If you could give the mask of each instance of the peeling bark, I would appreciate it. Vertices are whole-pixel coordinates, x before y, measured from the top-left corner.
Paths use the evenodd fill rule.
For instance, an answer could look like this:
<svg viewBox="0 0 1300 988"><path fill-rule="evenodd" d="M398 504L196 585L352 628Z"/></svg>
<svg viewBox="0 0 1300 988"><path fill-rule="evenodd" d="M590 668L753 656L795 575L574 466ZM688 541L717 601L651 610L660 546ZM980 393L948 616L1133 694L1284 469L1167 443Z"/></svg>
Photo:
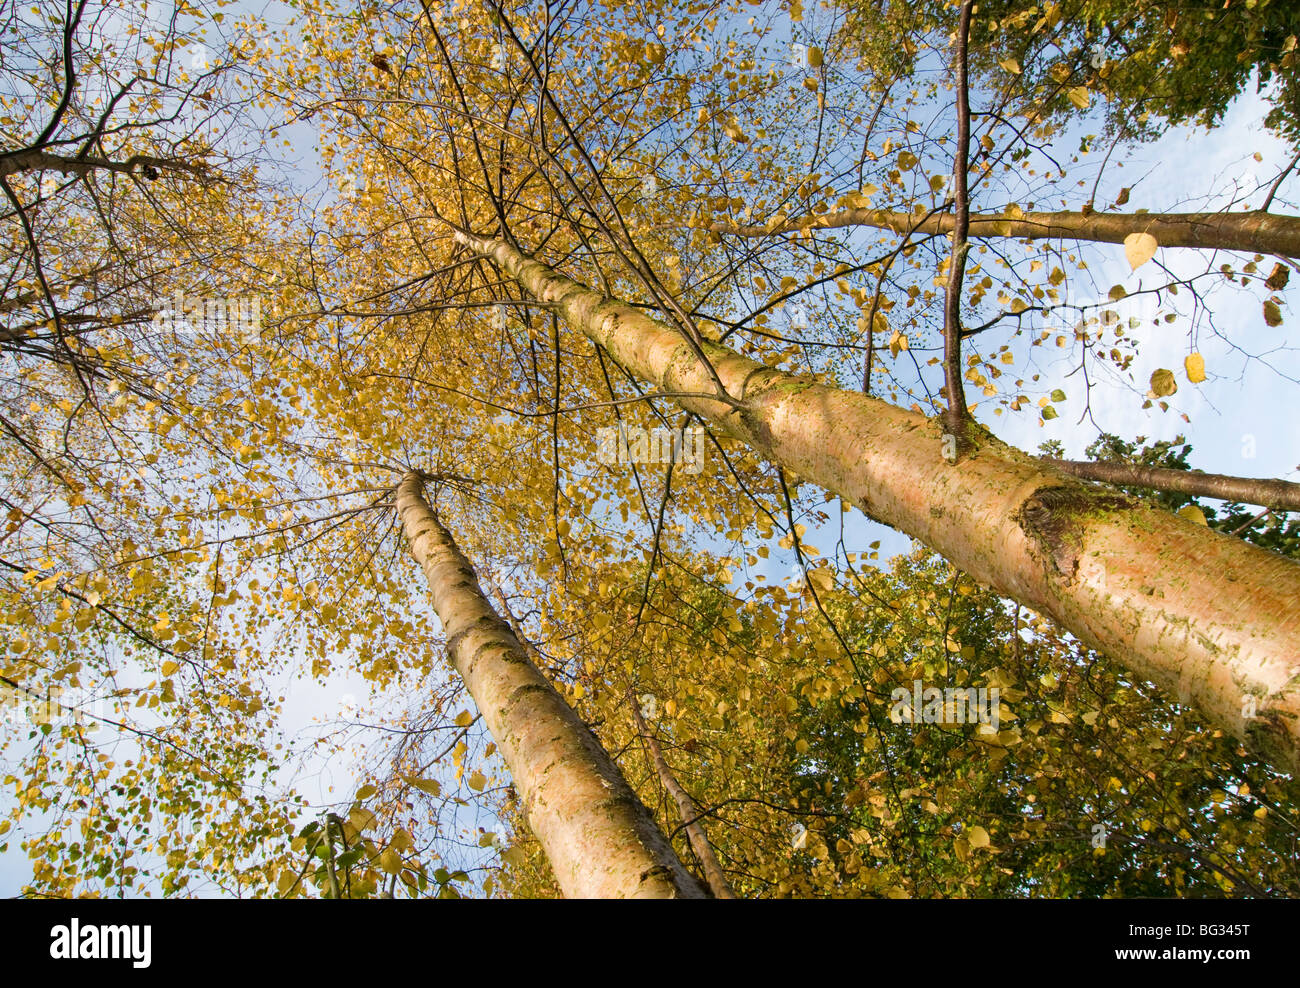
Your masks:
<svg viewBox="0 0 1300 988"><path fill-rule="evenodd" d="M1133 504L1089 487L984 432L970 455L953 465L943 459L940 422L866 396L829 387L758 363L711 343L705 351L731 396L745 402L742 409L705 397L678 397L678 404L747 443L770 461L811 480L885 523L916 537L982 582L1057 621L1086 644L1199 707L1207 721L1232 734L1285 770L1300 769L1300 565L1147 504ZM626 304L606 298L498 241L457 233L457 240L492 260L527 291L605 349L631 373L671 393L701 394L712 389L712 378L677 332Z"/></svg>
<svg viewBox="0 0 1300 988"><path fill-rule="evenodd" d="M532 663L514 633L489 604L470 565L426 503L420 476L410 473L397 489L397 509L413 555L426 575L434 608L445 628L449 656L476 703L511 772L527 820L546 853L559 885L567 897L620 898L704 898L705 890L681 863L646 807L638 799L600 743Z"/></svg>

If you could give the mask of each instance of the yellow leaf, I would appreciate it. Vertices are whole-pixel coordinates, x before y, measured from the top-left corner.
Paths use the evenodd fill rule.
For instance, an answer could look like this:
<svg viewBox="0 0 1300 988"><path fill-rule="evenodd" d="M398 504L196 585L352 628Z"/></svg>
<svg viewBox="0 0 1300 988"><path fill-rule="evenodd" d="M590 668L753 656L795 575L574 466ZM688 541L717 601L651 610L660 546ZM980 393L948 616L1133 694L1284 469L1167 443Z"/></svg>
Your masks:
<svg viewBox="0 0 1300 988"><path fill-rule="evenodd" d="M1014 75L1020 75L1022 70L1017 60L1010 58L998 60L999 66L1008 72Z"/></svg>
<svg viewBox="0 0 1300 988"><path fill-rule="evenodd" d="M967 839L972 848L980 848L989 846L990 842L990 837L986 829L981 826L976 825L971 827L967 833Z"/></svg>
<svg viewBox="0 0 1300 988"><path fill-rule="evenodd" d="M440 795L440 783L436 780L419 778L403 774L402 779L412 786L427 794L434 796Z"/></svg>
<svg viewBox="0 0 1300 988"><path fill-rule="evenodd" d="M1171 370L1160 368L1153 372L1150 379L1151 392L1157 397L1166 397L1177 393L1177 383Z"/></svg>
<svg viewBox="0 0 1300 988"><path fill-rule="evenodd" d="M402 860L400 855L397 851L390 847L382 852L379 858L379 866L386 874L394 874L400 870L402 866Z"/></svg>
<svg viewBox="0 0 1300 988"><path fill-rule="evenodd" d="M1189 504L1179 509L1177 513L1180 517L1199 525L1208 527L1208 523L1203 513L1197 506Z"/></svg>
<svg viewBox="0 0 1300 988"><path fill-rule="evenodd" d="M348 822L358 831L363 831L373 826L378 821L373 813L362 807L356 807L349 813Z"/></svg>
<svg viewBox="0 0 1300 988"><path fill-rule="evenodd" d="M1091 101L1091 95L1086 87L1075 87L1068 91L1067 96L1071 103L1081 110L1087 109Z"/></svg>
<svg viewBox="0 0 1300 988"><path fill-rule="evenodd" d="M1204 360L1201 354L1194 352L1185 358L1185 369L1189 382L1194 383L1199 383L1206 380Z"/></svg>
<svg viewBox="0 0 1300 988"><path fill-rule="evenodd" d="M1263 313L1266 324L1271 327L1276 327L1281 325L1283 321L1281 314L1279 305L1274 301L1270 299L1265 301L1263 305Z"/></svg>
<svg viewBox="0 0 1300 988"><path fill-rule="evenodd" d="M1144 232L1130 234L1124 239L1125 256L1130 264L1131 270L1135 271L1152 258L1159 245L1157 239L1149 233Z"/></svg>
<svg viewBox="0 0 1300 988"><path fill-rule="evenodd" d="M470 788L476 791L480 791L485 787L487 780L481 771L474 771L468 779L468 784Z"/></svg>
<svg viewBox="0 0 1300 988"><path fill-rule="evenodd" d="M467 709L459 713L455 719L455 724L460 727L468 727L473 721L473 717Z"/></svg>

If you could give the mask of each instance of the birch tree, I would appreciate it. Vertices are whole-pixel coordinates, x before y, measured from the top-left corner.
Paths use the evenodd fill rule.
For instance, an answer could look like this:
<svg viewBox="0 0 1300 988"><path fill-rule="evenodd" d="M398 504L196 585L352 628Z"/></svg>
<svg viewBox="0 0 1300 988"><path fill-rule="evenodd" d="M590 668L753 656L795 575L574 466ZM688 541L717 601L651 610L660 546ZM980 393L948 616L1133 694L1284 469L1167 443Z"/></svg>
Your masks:
<svg viewBox="0 0 1300 988"><path fill-rule="evenodd" d="M424 500L420 476L413 473L404 478L397 493L397 507L412 552L428 579L434 606L447 629L449 656L485 715L489 729L499 745L521 795L524 817L543 845L559 884L568 896L580 897L655 898L703 897L703 888L683 867L644 806L638 800L599 743L531 663L510 627L495 613L477 583L472 568Z"/></svg>

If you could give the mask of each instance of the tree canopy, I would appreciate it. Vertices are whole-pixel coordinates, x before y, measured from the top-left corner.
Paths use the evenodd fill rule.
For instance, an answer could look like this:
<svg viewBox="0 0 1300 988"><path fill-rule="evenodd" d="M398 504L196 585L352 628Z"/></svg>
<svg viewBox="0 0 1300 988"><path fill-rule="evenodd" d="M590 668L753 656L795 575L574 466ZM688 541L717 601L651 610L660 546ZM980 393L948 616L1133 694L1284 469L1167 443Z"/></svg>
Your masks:
<svg viewBox="0 0 1300 988"><path fill-rule="evenodd" d="M1292 896L1300 735L1300 492L1283 412L1299 374L1287 293L1300 248L1298 12L1288 3L762 2L616 4L293 0L255 14L222 0L157 9L116 0L10 4L1 52L0 471L4 811L0 860L26 895L425 896L595 894L882 897ZM1196 140L1211 166L1149 153ZM653 860L622 856L634 831Z"/></svg>

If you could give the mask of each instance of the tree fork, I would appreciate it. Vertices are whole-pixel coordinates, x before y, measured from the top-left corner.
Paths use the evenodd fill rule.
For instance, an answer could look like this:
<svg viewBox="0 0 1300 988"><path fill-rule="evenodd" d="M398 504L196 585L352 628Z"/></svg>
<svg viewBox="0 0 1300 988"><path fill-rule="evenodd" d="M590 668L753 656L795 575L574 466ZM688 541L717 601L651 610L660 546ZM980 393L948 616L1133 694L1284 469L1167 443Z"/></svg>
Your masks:
<svg viewBox="0 0 1300 988"><path fill-rule="evenodd" d="M532 663L510 627L489 604L478 583L474 570L425 500L420 475L407 473L397 489L397 510L412 553L426 575L434 608L443 624L450 658L474 699L513 776L527 821L544 849L560 887L567 897L618 898L707 898L698 880L683 866L647 808L638 799L596 737Z"/></svg>
<svg viewBox="0 0 1300 988"><path fill-rule="evenodd" d="M1287 771L1300 766L1300 565L1131 498L1098 491L975 428L975 450L954 465L944 460L941 423L917 413L768 367L714 343L704 348L730 395L745 402L742 409L708 398L678 397L678 404L743 441L769 460L821 485L875 518L919 539L995 590L1056 620L1085 643L1200 708L1205 718ZM631 373L670 392L705 393L712 381L679 333L625 303L607 299L498 241L458 232L455 239L493 261L523 288L612 355Z"/></svg>

